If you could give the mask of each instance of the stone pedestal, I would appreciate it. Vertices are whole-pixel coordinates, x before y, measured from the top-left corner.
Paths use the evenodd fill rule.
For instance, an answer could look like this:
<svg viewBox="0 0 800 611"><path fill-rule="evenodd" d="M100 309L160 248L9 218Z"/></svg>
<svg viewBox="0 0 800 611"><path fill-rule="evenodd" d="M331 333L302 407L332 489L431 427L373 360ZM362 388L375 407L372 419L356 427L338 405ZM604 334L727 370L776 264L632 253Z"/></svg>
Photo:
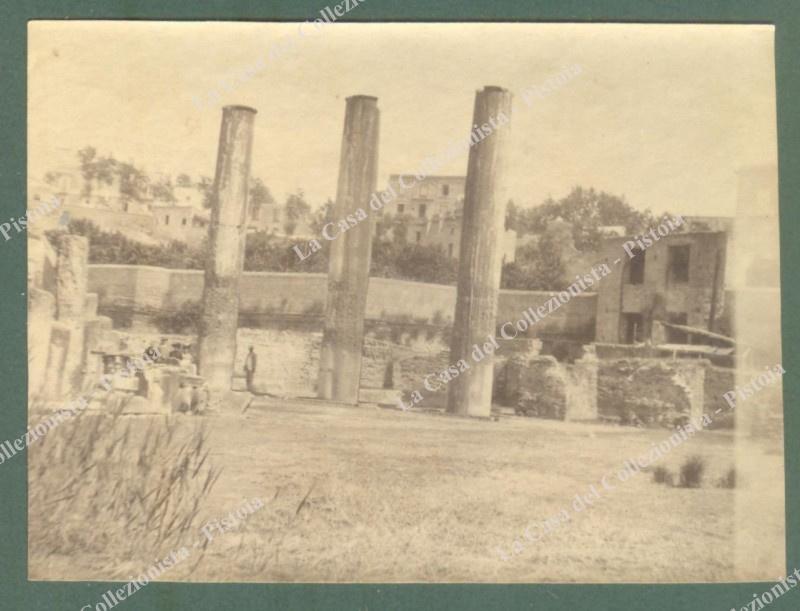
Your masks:
<svg viewBox="0 0 800 611"><path fill-rule="evenodd" d="M703 423L705 384L705 367L703 363L699 361L695 361L686 364L679 372L686 385L686 390L689 401L690 409L689 419L695 428L699 429L703 428Z"/></svg>
<svg viewBox="0 0 800 611"><path fill-rule="evenodd" d="M567 408L568 396L568 380L564 366L551 356L545 355L528 358L518 357L511 358L507 366L508 374L506 380L507 393L518 414L556 419L564 419Z"/></svg>
<svg viewBox="0 0 800 611"><path fill-rule="evenodd" d="M566 365L567 373L567 396L565 420L596 420L598 416L598 404L597 400L598 388L598 361L592 347L591 351L587 352L582 358L577 360L571 365Z"/></svg>

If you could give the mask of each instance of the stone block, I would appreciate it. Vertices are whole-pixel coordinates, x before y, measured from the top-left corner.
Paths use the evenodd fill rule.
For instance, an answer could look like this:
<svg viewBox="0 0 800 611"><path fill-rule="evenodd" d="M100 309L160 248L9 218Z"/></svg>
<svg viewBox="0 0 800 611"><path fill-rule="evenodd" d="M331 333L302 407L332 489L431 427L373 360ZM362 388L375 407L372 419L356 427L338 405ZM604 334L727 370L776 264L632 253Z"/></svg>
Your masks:
<svg viewBox="0 0 800 611"><path fill-rule="evenodd" d="M705 375L706 361L695 359L674 360L639 358L599 360L598 389L598 409L601 416L619 421L624 424L639 424L670 427L689 420L697 424L702 420L705 399Z"/></svg>
<svg viewBox="0 0 800 611"><path fill-rule="evenodd" d="M56 292L57 314L59 320L64 322L71 321L76 322L85 320L85 311L88 282L88 241L86 237L68 234L60 237L58 247L58 260L56 274Z"/></svg>
<svg viewBox="0 0 800 611"><path fill-rule="evenodd" d="M509 397L516 397L514 405L518 413L535 416L558 419L564 419L567 410L568 380L565 367L552 356L538 356L526 359L519 357L510 359L507 366L509 370L507 380Z"/></svg>
<svg viewBox="0 0 800 611"><path fill-rule="evenodd" d="M28 389L29 399L40 395L46 378L51 331L55 316L56 309L54 296L50 292L31 287L28 294Z"/></svg>
<svg viewBox="0 0 800 611"><path fill-rule="evenodd" d="M596 420L598 416L597 398L598 372L598 365L596 359L578 360L574 364L565 366L568 380L567 386L565 420Z"/></svg>

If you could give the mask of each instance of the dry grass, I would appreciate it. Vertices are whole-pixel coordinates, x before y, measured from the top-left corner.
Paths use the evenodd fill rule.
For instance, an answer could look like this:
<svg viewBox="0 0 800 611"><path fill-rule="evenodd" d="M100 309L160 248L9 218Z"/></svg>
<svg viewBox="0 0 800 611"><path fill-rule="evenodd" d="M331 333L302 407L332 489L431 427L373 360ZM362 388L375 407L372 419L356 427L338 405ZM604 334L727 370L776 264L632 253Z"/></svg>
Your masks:
<svg viewBox="0 0 800 611"><path fill-rule="evenodd" d="M646 452L651 443L666 439L665 432L518 418L484 422L372 408L350 409L315 402L258 401L243 415L210 416L212 460L225 471L201 510L205 518L223 516L249 498L261 497L266 505L237 528L212 540L199 562L173 568L165 579L192 581L414 582L419 581L577 582L718 581L733 579L733 491L717 488L683 489L654 484L649 474L640 474L610 493L539 543L527 543L521 554L504 563L496 550L497 545L508 551L527 525L558 513L605 474L617 472L627 458ZM690 454L704 456L710 476L723 475L732 462L733 438L729 432L711 432L695 437L669 455L666 466L674 470ZM32 573L65 579L100 579L116 572L98 556L72 550L47 567L32 563ZM108 544L121 546L127 542L119 527L120 539ZM184 419L177 426L188 427L192 419Z"/></svg>
<svg viewBox="0 0 800 611"><path fill-rule="evenodd" d="M195 421L188 426L172 417L122 417L119 408L108 405L108 414L85 412L73 420L64 422L31 446L29 458L29 541L31 576L44 575L51 560L61 557L89 557L104 561L109 576L127 576L151 565L154 558L162 557L194 536L203 500L208 496L221 472L210 465L207 435L201 422Z"/></svg>

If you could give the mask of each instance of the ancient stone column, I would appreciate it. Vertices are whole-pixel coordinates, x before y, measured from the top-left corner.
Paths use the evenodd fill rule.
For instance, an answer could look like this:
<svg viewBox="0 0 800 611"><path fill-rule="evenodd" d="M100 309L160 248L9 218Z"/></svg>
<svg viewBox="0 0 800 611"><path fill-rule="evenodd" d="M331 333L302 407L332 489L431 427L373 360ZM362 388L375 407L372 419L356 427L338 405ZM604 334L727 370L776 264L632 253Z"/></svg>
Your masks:
<svg viewBox="0 0 800 611"><path fill-rule="evenodd" d="M735 445L734 561L737 579L744 581L770 581L786 572L786 508L785 451L792 446L784 443L783 358L781 327L780 230L777 165L740 168L739 176L737 211L730 249L735 294L734 329L737 342L736 375L729 391L734 391ZM749 385L753 392L751 397L739 390ZM787 403L786 411L795 409L795 404Z"/></svg>
<svg viewBox="0 0 800 611"><path fill-rule="evenodd" d="M48 349L47 362L42 394L44 398L56 400L63 399L72 399L76 397L67 395L74 394L76 386L69 377L75 373L74 365L67 367L70 363L74 364L74 352L71 352L71 347L77 343L76 336L76 329L74 325L56 321L51 325L50 341Z"/></svg>
<svg viewBox="0 0 800 611"><path fill-rule="evenodd" d="M488 339L495 334L497 301L499 292L502 259L501 244L504 230L506 203L505 184L505 169L512 95L500 87L486 87L476 93L473 120L470 132L470 148L463 209L457 295L450 355L451 365L463 360L471 367L449 383L447 411L458 415L480 417L490 417L493 377L493 344Z"/></svg>
<svg viewBox="0 0 800 611"><path fill-rule="evenodd" d="M82 236L67 234L60 238L58 246L58 255L56 277L56 297L57 317L59 321L66 322L83 321L87 296L88 278L88 239Z"/></svg>
<svg viewBox="0 0 800 611"><path fill-rule="evenodd" d="M43 385L46 377L52 325L55 319L56 306L54 297L50 292L31 286L28 292L28 392L29 400L39 396L43 389Z"/></svg>
<svg viewBox="0 0 800 611"><path fill-rule="evenodd" d="M56 275L56 314L62 330L63 364L58 376L58 384L49 388L57 399L80 392L83 380L84 333L88 278L88 260L89 244L86 237L76 235L66 234L59 239Z"/></svg>
<svg viewBox="0 0 800 611"><path fill-rule="evenodd" d="M246 230L246 220L255 109L241 106L225 106L223 111L212 200L212 207L209 231L209 251L205 269L203 299L203 309L198 344L198 369L213 391L230 391L236 348L239 302L239 282L243 264Z"/></svg>
<svg viewBox="0 0 800 611"><path fill-rule="evenodd" d="M332 236L328 278L328 287L323 338L320 354L320 368L318 380L318 397L351 404L357 404L361 366L362 346L374 219L368 201L376 189L379 133L379 114L377 98L360 95L347 98L334 217L334 223L325 227L326 237Z"/></svg>

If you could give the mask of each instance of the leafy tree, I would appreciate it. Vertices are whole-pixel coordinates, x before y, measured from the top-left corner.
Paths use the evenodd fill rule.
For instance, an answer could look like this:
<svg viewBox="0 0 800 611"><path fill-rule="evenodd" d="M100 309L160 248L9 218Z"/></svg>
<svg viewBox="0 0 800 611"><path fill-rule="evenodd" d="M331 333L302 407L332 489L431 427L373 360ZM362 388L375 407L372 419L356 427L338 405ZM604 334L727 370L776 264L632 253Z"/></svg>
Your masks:
<svg viewBox="0 0 800 611"><path fill-rule="evenodd" d="M203 193L203 200L202 204L204 208L208 209L212 207L213 187L213 180L206 176L201 176L199 180L195 185L197 189Z"/></svg>
<svg viewBox="0 0 800 611"><path fill-rule="evenodd" d="M251 178L250 183L250 187L248 199L248 206L251 211L258 211L262 206L274 203L274 200L269 190L259 178Z"/></svg>
<svg viewBox="0 0 800 611"><path fill-rule="evenodd" d="M413 220L411 216L407 214L398 214L394 215L386 213L378 217L376 224L376 236L383 240L392 240L403 245L407 243L408 229L409 223Z"/></svg>
<svg viewBox="0 0 800 611"><path fill-rule="evenodd" d="M304 198L304 192L300 189L294 194L290 194L287 199L285 204L286 216L286 220L284 226L285 233L289 236L293 235L299 220L307 216L310 212L311 208Z"/></svg>
<svg viewBox="0 0 800 611"><path fill-rule="evenodd" d="M95 148L90 146L88 146L78 151L77 155L78 155L81 172L86 183L91 182L95 177L95 159L97 152Z"/></svg>
<svg viewBox="0 0 800 611"><path fill-rule="evenodd" d="M445 284L455 284L457 280L458 268L457 260L449 256L441 246L435 245L401 244L401 248L398 254L397 268L402 278L427 282Z"/></svg>
<svg viewBox="0 0 800 611"><path fill-rule="evenodd" d="M326 272L328 268L328 250L323 243L323 249L315 253L310 257L301 261L293 247L297 245L303 253L309 249L304 241L294 240L261 231L248 234L245 249L244 270L249 271L308 272Z"/></svg>
<svg viewBox="0 0 800 611"><path fill-rule="evenodd" d="M116 172L119 178L120 189L120 193L124 202L135 201L141 201L145 199L150 181L146 174L131 164L126 162L114 162Z"/></svg>
<svg viewBox="0 0 800 611"><path fill-rule="evenodd" d="M566 285L564 280L565 270L560 254L556 236L551 233L545 233L536 245L536 256L530 269L531 273L531 279L529 283L530 290L562 290Z"/></svg>
<svg viewBox="0 0 800 611"><path fill-rule="evenodd" d="M78 151L79 163L84 182L83 192L84 196L91 196L93 182L104 183L110 185L114 183L115 179L118 181L120 194L123 203L127 205L131 201L142 201L146 199L150 182L148 176L141 170L130 163L117 161L113 156L104 157L98 156L95 147L88 146ZM162 188L160 192L169 198L173 187L169 185Z"/></svg>
<svg viewBox="0 0 800 611"><path fill-rule="evenodd" d="M544 233L550 221L560 218L571 224L575 246L579 250L584 252L598 249L602 238L601 226L622 225L631 234L643 231L654 223L655 218L649 209L642 212L631 207L624 198L576 186L567 196L559 200L548 199L542 204L533 208L521 209L514 205L509 205L506 218L506 226L517 231L518 235Z"/></svg>
<svg viewBox="0 0 800 611"><path fill-rule="evenodd" d="M503 264L501 279L501 288L507 289L524 290L530 290L531 278L530 273L519 263L515 261Z"/></svg>
<svg viewBox="0 0 800 611"><path fill-rule="evenodd" d="M332 199L328 198L325 203L314 211L309 220L309 225L312 232L315 236L320 236L325 225L331 222L334 222L334 203Z"/></svg>
<svg viewBox="0 0 800 611"><path fill-rule="evenodd" d="M506 227L517 231L518 235L533 234L539 239L518 250L515 263L506 264L503 269L502 287L526 290L562 290L568 283L565 278L567 263L583 253L588 254L598 252L604 235L600 228L604 226L624 226L627 234L640 233L655 223L655 218L649 210L639 211L631 207L624 198L576 186L566 197L559 200L548 199L540 205L533 208L522 209L510 201L507 208Z"/></svg>
<svg viewBox="0 0 800 611"><path fill-rule="evenodd" d="M97 150L93 147L88 146L78 152L79 164L84 181L84 185L82 191L83 195L87 197L91 195L92 189L92 183L95 181L108 184L113 184L114 177L116 173L116 161L111 157L102 158L97 156Z"/></svg>
<svg viewBox="0 0 800 611"><path fill-rule="evenodd" d="M250 179L250 187L248 195L248 206L252 208L274 203L274 199L269 189L260 178L255 177ZM196 188L203 193L203 207L208 209L212 207L213 189L213 180L206 176L201 176L196 184Z"/></svg>
<svg viewBox="0 0 800 611"><path fill-rule="evenodd" d="M258 206L273 204L275 201L270 191L260 178L252 178L249 194L249 201L251 205Z"/></svg>
<svg viewBox="0 0 800 611"><path fill-rule="evenodd" d="M375 237L382 240L389 240L392 236L392 230L394 222L394 216L390 213L384 212L380 214L375 215Z"/></svg>
<svg viewBox="0 0 800 611"><path fill-rule="evenodd" d="M371 276L376 277L394 278L444 284L455 284L457 279L458 263L456 259L449 257L441 246L413 244L409 244L397 240L377 238L373 240L371 266Z"/></svg>
<svg viewBox="0 0 800 611"><path fill-rule="evenodd" d="M272 197L272 193L269 192L269 188L262 182L260 178L250 178L250 192L247 198L247 205L251 212L255 212L261 209L262 206L275 203L275 201ZM258 213L257 215L253 218L258 218Z"/></svg>
<svg viewBox="0 0 800 611"><path fill-rule="evenodd" d="M520 218L521 210L515 203L513 200L509 200L506 209L505 228L506 230L513 229L519 232L517 228L520 226Z"/></svg>
<svg viewBox="0 0 800 611"><path fill-rule="evenodd" d="M88 220L71 220L68 229L70 233L86 236L89 240L89 263L147 265L178 269L204 269L208 250L207 241L203 240L199 246L191 246L179 241L156 245L143 244L128 238L119 232L107 232ZM447 255L441 247L401 243L394 240L374 239L373 245L371 271L373 277L395 278L443 284L456 284L458 262ZM329 242L321 240L323 248L301 261L293 246L297 246L304 252L309 251L306 242L261 231L248 234L246 241L244 269L249 271L303 272L324 273L328 271ZM46 233L51 240L56 241L66 232L63 228Z"/></svg>
<svg viewBox="0 0 800 611"><path fill-rule="evenodd" d="M177 200L174 194L173 187L170 180L165 179L151 185L151 193L154 199L170 202L176 202Z"/></svg>
<svg viewBox="0 0 800 611"><path fill-rule="evenodd" d="M168 268L189 269L204 269L207 252L207 244L205 240L196 248L179 241L174 241L161 245L147 245L128 238L119 232L109 232L101 229L89 220L72 219L67 227L69 233L86 236L89 242L89 263L149 265ZM64 233L63 229L48 231L47 236L55 242Z"/></svg>
<svg viewBox="0 0 800 611"><path fill-rule="evenodd" d="M408 230L409 222L412 217L408 214L400 214L395 217L393 221L392 234L394 239L401 244L406 244L408 241Z"/></svg>
<svg viewBox="0 0 800 611"><path fill-rule="evenodd" d="M503 266L501 281L502 288L522 290L562 290L568 284L565 280L565 268L561 255L562 250L557 232L545 232L538 241L528 244L517 251L515 262L507 263Z"/></svg>
<svg viewBox="0 0 800 611"><path fill-rule="evenodd" d="M191 187L192 183L190 176L184 173L182 173L177 176L176 181L176 185L180 187Z"/></svg>

